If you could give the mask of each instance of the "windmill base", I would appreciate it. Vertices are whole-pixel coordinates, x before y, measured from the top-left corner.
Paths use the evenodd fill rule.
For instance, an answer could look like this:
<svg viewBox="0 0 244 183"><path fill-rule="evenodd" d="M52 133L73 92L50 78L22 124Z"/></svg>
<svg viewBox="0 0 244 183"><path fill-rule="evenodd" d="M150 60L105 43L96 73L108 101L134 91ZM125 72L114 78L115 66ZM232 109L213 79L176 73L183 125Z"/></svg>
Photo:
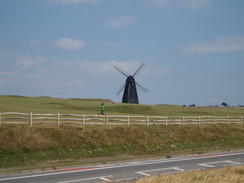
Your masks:
<svg viewBox="0 0 244 183"><path fill-rule="evenodd" d="M139 104L139 102L137 98L131 98L127 99L123 99L122 102L123 103L128 103Z"/></svg>

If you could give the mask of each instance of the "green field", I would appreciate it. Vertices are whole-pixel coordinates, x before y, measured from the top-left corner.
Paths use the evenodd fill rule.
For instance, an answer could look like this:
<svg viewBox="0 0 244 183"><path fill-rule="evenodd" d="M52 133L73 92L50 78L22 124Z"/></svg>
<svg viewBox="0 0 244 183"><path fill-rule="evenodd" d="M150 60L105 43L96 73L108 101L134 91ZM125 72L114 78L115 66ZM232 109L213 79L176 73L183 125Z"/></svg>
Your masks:
<svg viewBox="0 0 244 183"><path fill-rule="evenodd" d="M105 163L112 160L125 159L153 156L172 156L183 153L203 153L212 150L225 150L240 149L244 148L244 128L243 124L195 125L173 125L167 126L163 125L139 126L108 126L98 125L100 126L62 125L58 126L45 124L36 124L31 127L27 125L7 124L0 125L0 167L4 173L7 168L14 167L33 166L55 168L56 163L71 163L75 164L88 163L99 161ZM220 107L216 108L198 107L187 107L164 105L143 105L123 104L119 103L115 104L108 100L98 99L61 99L45 97L0 96L0 112L31 112L36 113L97 114L99 111L101 102L105 103L106 114L153 115L168 115L166 116L183 115L196 115L244 116L244 108L238 108Z"/></svg>
<svg viewBox="0 0 244 183"><path fill-rule="evenodd" d="M135 114L144 115L167 116L196 116L200 115L205 116L214 116L212 115L221 116L239 116L244 115L244 107L185 107L173 105L142 105L132 104L112 103L112 101L103 99L65 99L46 97L33 97L11 96L6 96L0 95L0 112L22 112L45 113L55 113L78 114L83 114L81 113L90 114L96 114L99 112L101 103L105 103L105 110L106 114L128 114L132 115Z"/></svg>

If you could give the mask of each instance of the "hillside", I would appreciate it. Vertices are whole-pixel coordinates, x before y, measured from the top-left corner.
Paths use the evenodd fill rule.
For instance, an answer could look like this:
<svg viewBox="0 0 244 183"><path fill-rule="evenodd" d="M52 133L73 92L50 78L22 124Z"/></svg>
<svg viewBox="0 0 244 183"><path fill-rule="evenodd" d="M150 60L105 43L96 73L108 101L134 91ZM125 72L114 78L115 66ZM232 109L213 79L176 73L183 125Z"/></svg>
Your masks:
<svg viewBox="0 0 244 183"><path fill-rule="evenodd" d="M113 103L112 101L103 99L65 99L46 97L32 97L12 96L8 96L0 95L0 112L22 112L45 113L67 113L79 114L83 113L88 114L96 114L99 112L101 103L105 103L105 110L106 114L131 114L150 115L154 115L161 116L159 115L176 116L183 116L195 115L193 116L202 115L208 116L215 115L224 116L228 115L239 116L244 115L244 108L238 107L185 107L173 105L143 105L133 104Z"/></svg>

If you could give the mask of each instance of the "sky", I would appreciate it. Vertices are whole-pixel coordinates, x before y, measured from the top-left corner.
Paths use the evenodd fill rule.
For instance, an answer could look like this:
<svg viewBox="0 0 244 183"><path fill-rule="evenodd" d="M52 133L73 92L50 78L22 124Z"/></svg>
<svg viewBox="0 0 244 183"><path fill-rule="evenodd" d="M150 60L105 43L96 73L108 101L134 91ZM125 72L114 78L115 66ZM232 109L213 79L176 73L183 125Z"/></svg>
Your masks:
<svg viewBox="0 0 244 183"><path fill-rule="evenodd" d="M198 106L219 105L224 102L232 106L244 105L244 0L239 0L90 0L0 0L0 95L16 95L37 97L46 96L57 98L96 98L109 99L115 102L121 102L123 94L115 95L117 91L127 78L112 67L116 65L132 76L141 64L145 63L146 67L135 78L138 83L148 90L146 94L138 90L140 104L150 104L188 105L193 104Z"/></svg>

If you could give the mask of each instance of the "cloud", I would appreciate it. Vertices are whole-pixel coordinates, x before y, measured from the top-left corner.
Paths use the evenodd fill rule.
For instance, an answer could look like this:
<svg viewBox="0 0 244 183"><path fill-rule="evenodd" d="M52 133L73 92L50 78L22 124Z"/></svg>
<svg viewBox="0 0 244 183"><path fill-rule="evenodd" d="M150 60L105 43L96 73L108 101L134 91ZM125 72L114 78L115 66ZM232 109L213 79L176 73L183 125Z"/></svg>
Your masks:
<svg viewBox="0 0 244 183"><path fill-rule="evenodd" d="M85 43L81 40L68 38L64 37L65 38L61 38L53 41L53 46L59 48L66 50L79 50L81 48L85 47Z"/></svg>
<svg viewBox="0 0 244 183"><path fill-rule="evenodd" d="M107 61L99 62L95 62L81 61L79 65L80 69L81 69L90 75L94 75L95 76L103 74L103 76L110 76L115 74L116 72L116 71L113 67L114 65L118 65L127 71L129 71L130 72L134 66L138 67L139 63L140 62L134 61L121 61L113 60L109 60Z"/></svg>
<svg viewBox="0 0 244 183"><path fill-rule="evenodd" d="M29 41L27 44L27 45L32 46L37 46L41 44L41 40L34 39L34 40Z"/></svg>
<svg viewBox="0 0 244 183"><path fill-rule="evenodd" d="M37 56L25 55L20 55L17 59L16 61L17 65L18 66L22 68L28 68L32 66L34 66L38 64L43 63L45 60L46 62L46 59L42 57Z"/></svg>
<svg viewBox="0 0 244 183"><path fill-rule="evenodd" d="M142 63L141 61L137 60L109 60L107 61L100 62L76 61L80 63L75 66L84 72L90 75L97 76L97 75L110 76L114 76L118 74L117 70L113 68L115 67L112 66L117 66L123 70L127 75L133 75ZM144 72L150 75L165 74L169 73L171 70L170 68L164 67L155 66L146 64L146 67L144 68Z"/></svg>
<svg viewBox="0 0 244 183"><path fill-rule="evenodd" d="M20 72L18 71L3 71L5 72L0 72L0 75L9 75L18 74Z"/></svg>
<svg viewBox="0 0 244 183"><path fill-rule="evenodd" d="M211 41L203 41L188 45L180 49L189 54L206 54L210 53L227 52L240 51L244 51L244 35L234 35L236 36L224 37L220 37Z"/></svg>
<svg viewBox="0 0 244 183"><path fill-rule="evenodd" d="M123 16L113 19L109 19L104 22L106 22L106 26L109 27L122 27L132 25L136 23L136 19L134 17L130 16Z"/></svg>
<svg viewBox="0 0 244 183"><path fill-rule="evenodd" d="M129 74L134 74L143 61L138 60L108 60L96 62L91 60L71 59L63 59L53 58L17 53L14 56L8 57L9 51L0 51L0 58L3 58L0 63L0 92L3 94L9 94L29 96L40 96L65 97L98 98L96 97L110 98L116 95L112 95L117 88L118 81L127 79L119 74L118 71L113 68L114 65L118 65ZM157 75L167 72L167 68L163 68L153 65L148 65L143 71L141 79L153 78ZM102 93L97 91L104 87L106 86Z"/></svg>
<svg viewBox="0 0 244 183"><path fill-rule="evenodd" d="M145 0L144 5L147 6L155 6L160 8L169 9L177 9L181 8L192 9L196 9L203 8L207 6L212 2L215 0Z"/></svg>
<svg viewBox="0 0 244 183"><path fill-rule="evenodd" d="M103 0L44 0L44 1L56 4L66 5L73 4L85 3L96 4L101 2Z"/></svg>

